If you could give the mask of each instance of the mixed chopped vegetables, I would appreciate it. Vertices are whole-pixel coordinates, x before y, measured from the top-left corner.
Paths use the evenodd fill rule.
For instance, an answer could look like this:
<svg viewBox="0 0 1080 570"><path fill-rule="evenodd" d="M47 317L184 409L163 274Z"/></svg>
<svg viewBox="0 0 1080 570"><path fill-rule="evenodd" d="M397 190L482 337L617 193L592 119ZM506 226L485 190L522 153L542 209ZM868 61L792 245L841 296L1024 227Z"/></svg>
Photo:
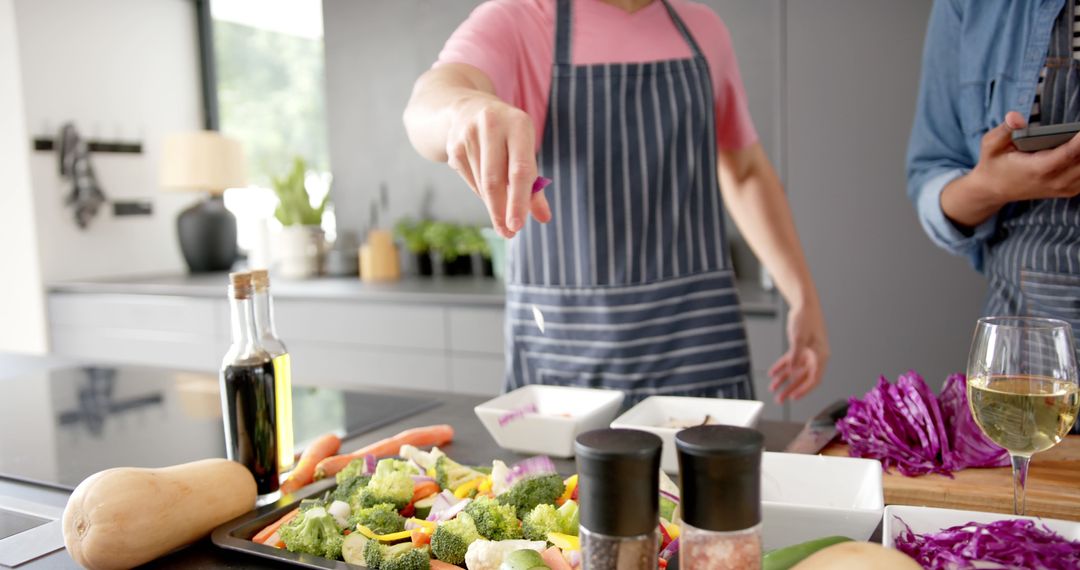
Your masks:
<svg viewBox="0 0 1080 570"><path fill-rule="evenodd" d="M996 467L1010 464L1007 452L990 441L976 425L967 403L965 376L956 373L947 379L940 396L935 396L921 376L911 370L891 383L884 377L879 378L878 383L863 399L850 398L848 414L837 423L838 432L848 445L851 456L881 460L885 468L895 467L907 477L935 473L949 475L953 472L972 467Z"/></svg>
<svg viewBox="0 0 1080 570"><path fill-rule="evenodd" d="M295 510L257 534L255 541L271 546L366 566L373 570L451 570L466 566L471 570L573 570L581 565L576 475L566 478L557 473L553 462L547 457L535 457L510 466L496 460L489 468L459 464L436 447L428 451L403 444L396 458L355 457L335 473L338 486L321 498L304 500ZM678 552L678 489L666 479L661 496L664 517L661 522L661 567Z"/></svg>

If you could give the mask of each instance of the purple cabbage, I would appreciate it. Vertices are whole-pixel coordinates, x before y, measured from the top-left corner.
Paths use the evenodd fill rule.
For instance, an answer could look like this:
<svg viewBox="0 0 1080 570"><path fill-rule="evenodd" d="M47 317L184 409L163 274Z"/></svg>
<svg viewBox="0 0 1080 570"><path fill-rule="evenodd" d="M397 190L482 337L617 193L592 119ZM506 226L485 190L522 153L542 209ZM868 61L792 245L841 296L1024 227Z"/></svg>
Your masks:
<svg viewBox="0 0 1080 570"><path fill-rule="evenodd" d="M894 542L896 548L914 559L926 570L972 570L980 568L1020 568L1036 570L1074 570L1080 567L1080 541L1070 541L1057 534L1044 525L1037 525L1034 521L1026 519L1003 520L987 524L969 523L944 529L936 533L916 534L898 518L904 528Z"/></svg>
<svg viewBox="0 0 1080 570"><path fill-rule="evenodd" d="M848 414L836 424L843 441L848 442L850 456L877 459L881 461L886 470L895 467L905 476L915 476L930 473L950 474L963 468L1001 466L1009 464L1007 452L991 442L976 425L967 404L964 376L958 374L948 377L940 398L934 395L921 376L910 370L892 384L882 375L876 386L861 399L850 398Z"/></svg>

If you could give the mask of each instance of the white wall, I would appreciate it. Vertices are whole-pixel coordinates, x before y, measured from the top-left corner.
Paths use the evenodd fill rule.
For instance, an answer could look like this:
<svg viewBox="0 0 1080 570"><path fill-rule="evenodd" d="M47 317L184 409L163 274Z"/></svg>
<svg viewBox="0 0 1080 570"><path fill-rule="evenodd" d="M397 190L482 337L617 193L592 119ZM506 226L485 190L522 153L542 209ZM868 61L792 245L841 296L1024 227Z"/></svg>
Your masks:
<svg viewBox="0 0 1080 570"><path fill-rule="evenodd" d="M46 351L46 331L43 294L35 235L35 222L28 157L28 142L23 113L23 102L13 0L0 0L0 170L3 174L3 186L0 190L0 209L4 220L0 225L0 246L3 258L0 264L0 351L34 352L38 353Z"/></svg>
<svg viewBox="0 0 1080 570"><path fill-rule="evenodd" d="M15 0L27 128L33 136L53 136L64 121L74 121L84 137L135 139L143 141L144 154L95 154L91 156L100 184L110 199L146 198L154 200L153 216L116 218L106 205L86 230L79 230L64 199L69 190L57 173L55 152L33 152L30 160L42 277L45 282L66 279L183 271L175 230L176 213L197 199L192 195L161 194L156 180L161 139L171 131L196 129L202 126L194 3L186 0Z"/></svg>

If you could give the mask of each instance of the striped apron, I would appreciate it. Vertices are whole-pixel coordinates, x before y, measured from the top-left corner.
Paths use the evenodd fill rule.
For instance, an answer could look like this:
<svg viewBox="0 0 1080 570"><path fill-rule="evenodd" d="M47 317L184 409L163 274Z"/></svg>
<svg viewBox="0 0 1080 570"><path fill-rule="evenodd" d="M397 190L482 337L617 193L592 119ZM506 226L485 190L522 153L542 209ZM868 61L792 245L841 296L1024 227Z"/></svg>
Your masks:
<svg viewBox="0 0 1080 570"><path fill-rule="evenodd" d="M1020 202L1009 205L996 232L987 245L985 270L989 283L989 291L984 313L988 315L1031 316L1059 318L1070 323L1080 339L1080 196L1066 199L1049 199ZM1055 25L1046 61L1046 75L1040 100L1041 123L1045 125L1080 121L1080 63L1073 56L1073 26L1075 3L1069 0ZM1077 423L1074 433L1080 428Z"/></svg>
<svg viewBox="0 0 1080 570"><path fill-rule="evenodd" d="M537 162L541 173L555 181L547 192L554 219L546 225L531 219L511 244L508 257L507 310L507 390L534 383L622 390L629 405L653 394L753 399L754 395L744 323L733 279L719 191L713 91L706 59L674 9L664 0L670 18L694 54L689 59L576 66L571 61L572 1L557 0L555 55L546 124Z"/></svg>

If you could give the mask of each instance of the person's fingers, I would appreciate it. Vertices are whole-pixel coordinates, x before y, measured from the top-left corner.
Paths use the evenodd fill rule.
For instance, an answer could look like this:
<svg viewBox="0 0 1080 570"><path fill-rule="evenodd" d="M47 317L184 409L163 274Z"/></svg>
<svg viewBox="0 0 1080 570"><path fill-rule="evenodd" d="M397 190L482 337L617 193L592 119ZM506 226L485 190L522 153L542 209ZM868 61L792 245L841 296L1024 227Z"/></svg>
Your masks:
<svg viewBox="0 0 1080 570"><path fill-rule="evenodd" d="M531 208L532 186L537 177L537 168L535 154L535 137L529 118L525 116L511 120L507 137L507 170L509 186L505 222L510 231L516 232L524 226L525 220Z"/></svg>
<svg viewBox="0 0 1080 570"><path fill-rule="evenodd" d="M480 197L479 189L469 160L466 145L462 144L456 146L448 151L448 165L457 172L475 194Z"/></svg>
<svg viewBox="0 0 1080 570"><path fill-rule="evenodd" d="M493 225L497 231L505 237L512 237L513 232L506 227L507 158L506 139L494 124L487 122L481 125L480 132L481 177L480 184L481 192L485 199Z"/></svg>
<svg viewBox="0 0 1080 570"><path fill-rule="evenodd" d="M983 137L982 142L983 146L982 150L983 154L991 153L995 154L1008 150L1013 147L1012 136L1012 132L1027 125L1025 119L1018 113L1014 111L1007 114L1003 122L987 132Z"/></svg>
<svg viewBox="0 0 1080 570"><path fill-rule="evenodd" d="M790 398L796 400L800 399L806 396L820 384L823 371L817 352L813 350L806 350L804 371L806 371L805 377L789 394Z"/></svg>
<svg viewBox="0 0 1080 570"><path fill-rule="evenodd" d="M1039 171L1049 176L1054 176L1074 167L1080 162L1080 133L1065 143L1053 149L1037 153L1032 158L1036 160L1036 165Z"/></svg>
<svg viewBox="0 0 1080 570"><path fill-rule="evenodd" d="M530 201L530 210L533 217L538 221L542 223L546 223L550 221L552 217L551 209L544 193L542 191L532 194Z"/></svg>

